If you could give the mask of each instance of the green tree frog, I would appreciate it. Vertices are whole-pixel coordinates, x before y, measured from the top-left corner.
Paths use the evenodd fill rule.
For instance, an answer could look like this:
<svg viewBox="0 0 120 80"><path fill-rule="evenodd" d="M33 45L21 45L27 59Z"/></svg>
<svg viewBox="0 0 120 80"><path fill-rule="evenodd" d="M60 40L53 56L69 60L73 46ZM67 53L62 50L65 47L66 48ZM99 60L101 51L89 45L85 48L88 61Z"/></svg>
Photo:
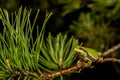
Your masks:
<svg viewBox="0 0 120 80"><path fill-rule="evenodd" d="M86 66L89 66L93 63L91 62L96 62L94 61L98 60L99 56L100 56L100 52L98 52L94 49L89 48L81 46L78 46L75 48L75 52L80 56L78 57L83 58L84 61L87 61ZM80 62L80 60L77 61Z"/></svg>

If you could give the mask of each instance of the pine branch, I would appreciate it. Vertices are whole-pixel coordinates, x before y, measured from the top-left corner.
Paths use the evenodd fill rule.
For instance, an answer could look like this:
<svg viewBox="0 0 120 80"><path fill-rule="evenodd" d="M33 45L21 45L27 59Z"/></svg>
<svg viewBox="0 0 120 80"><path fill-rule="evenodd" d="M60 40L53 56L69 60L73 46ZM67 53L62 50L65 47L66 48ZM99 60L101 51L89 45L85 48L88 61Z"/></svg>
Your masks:
<svg viewBox="0 0 120 80"><path fill-rule="evenodd" d="M79 63L78 63L71 67L64 69L60 71L49 74L45 74L45 73L40 74L36 72L32 72L28 71L21 72L17 70L12 73L12 77L14 77L18 75L19 76L23 76L21 77L28 76L33 76L37 79L46 79L44 80L49 79L65 74L64 75L72 72L79 69L83 69L89 66L86 66L86 63L87 65L86 61L84 61Z"/></svg>
<svg viewBox="0 0 120 80"><path fill-rule="evenodd" d="M30 75L28 75L29 72L33 72L42 73L40 67L38 66L42 66L39 63L40 54L41 48L43 41L44 33L46 24L48 20L52 14L47 12L46 15L45 19L43 23L42 29L41 31L37 30L37 35L36 39L33 40L33 31L36 25L36 21L39 13L39 9L33 21L33 24L31 24L30 16L31 12L31 8L30 10L27 10L25 7L23 10L21 6L18 11L13 13L12 16L9 17L9 15L6 9L1 9L0 7L0 20L2 21L3 25L3 33L0 33L0 68L0 79L8 79L6 80L13 79L31 79L36 77L33 77L35 74L30 73Z"/></svg>
<svg viewBox="0 0 120 80"><path fill-rule="evenodd" d="M71 73L71 72L79 69L82 69L88 66L84 65L87 64L85 62L81 62L81 63L75 65L71 67L57 72L49 74L40 74L39 77L41 78L48 79L53 78L60 75Z"/></svg>
<svg viewBox="0 0 120 80"><path fill-rule="evenodd" d="M97 62L103 63L104 62L113 62L120 63L120 59L114 58L103 58L107 55L110 54L120 48L120 43L116 45L106 51L102 53Z"/></svg>
<svg viewBox="0 0 120 80"><path fill-rule="evenodd" d="M104 57L109 54L115 51L120 48L120 43L116 45L111 48L103 53L102 54L103 58Z"/></svg>
<svg viewBox="0 0 120 80"><path fill-rule="evenodd" d="M113 62L120 63L120 59L114 58L108 58L98 57L100 58L96 61L99 63L108 62Z"/></svg>

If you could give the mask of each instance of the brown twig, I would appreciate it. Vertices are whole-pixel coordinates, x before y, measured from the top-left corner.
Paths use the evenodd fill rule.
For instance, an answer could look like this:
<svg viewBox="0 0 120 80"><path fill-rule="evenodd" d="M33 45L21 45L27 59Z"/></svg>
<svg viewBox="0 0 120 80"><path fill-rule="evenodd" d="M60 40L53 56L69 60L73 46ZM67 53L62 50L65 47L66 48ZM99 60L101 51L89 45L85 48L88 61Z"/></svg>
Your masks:
<svg viewBox="0 0 120 80"><path fill-rule="evenodd" d="M37 75L41 78L48 79L64 74L67 74L71 72L79 69L83 69L83 68L87 67L86 64L86 62L82 62L78 63L75 65L67 69L62 70L54 73L48 74L41 74Z"/></svg>
<svg viewBox="0 0 120 80"><path fill-rule="evenodd" d="M98 62L97 60L98 63L109 62L113 62L120 63L120 59L114 58L107 58L99 57Z"/></svg>
<svg viewBox="0 0 120 80"><path fill-rule="evenodd" d="M38 75L40 78L49 79L60 75L70 73L71 71L79 69L79 67L75 66L73 66L69 68L64 70L59 71L54 73L48 74L40 74Z"/></svg>
<svg viewBox="0 0 120 80"><path fill-rule="evenodd" d="M73 66L70 67L66 69L64 69L60 71L54 73L50 73L46 74L47 73L43 74L45 73L41 74L35 72L27 71L22 71L22 72L18 70L14 71L13 70L12 77L18 76L22 77L27 76L31 76L29 75L36 77L37 79L41 79L39 78L47 80L48 79L56 77L63 74L67 74L73 71L80 69L86 68L87 66L85 61L79 63L77 63Z"/></svg>
<svg viewBox="0 0 120 80"><path fill-rule="evenodd" d="M120 63L120 59L114 58L107 58L103 59L103 62L110 62L108 61L112 62L115 62Z"/></svg>
<svg viewBox="0 0 120 80"><path fill-rule="evenodd" d="M111 48L103 53L102 54L103 57L111 53L120 48L120 43L116 45Z"/></svg>

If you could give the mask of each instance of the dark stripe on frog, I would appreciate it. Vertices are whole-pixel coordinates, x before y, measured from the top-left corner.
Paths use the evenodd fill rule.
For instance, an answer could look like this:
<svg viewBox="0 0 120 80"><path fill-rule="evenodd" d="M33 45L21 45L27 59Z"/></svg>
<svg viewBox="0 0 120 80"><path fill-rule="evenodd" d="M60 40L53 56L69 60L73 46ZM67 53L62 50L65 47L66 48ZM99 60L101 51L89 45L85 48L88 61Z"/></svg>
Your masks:
<svg viewBox="0 0 120 80"><path fill-rule="evenodd" d="M95 62L97 59L94 58L90 55L89 54L84 48L80 47L80 49L87 53L87 57L91 60L93 61L91 62Z"/></svg>

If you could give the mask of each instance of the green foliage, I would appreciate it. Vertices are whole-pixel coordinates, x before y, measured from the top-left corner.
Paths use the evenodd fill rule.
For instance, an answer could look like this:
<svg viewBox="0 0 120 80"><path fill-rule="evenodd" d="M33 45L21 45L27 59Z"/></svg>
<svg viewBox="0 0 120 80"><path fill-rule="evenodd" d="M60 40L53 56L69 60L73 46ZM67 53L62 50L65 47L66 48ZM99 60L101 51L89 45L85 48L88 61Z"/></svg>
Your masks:
<svg viewBox="0 0 120 80"><path fill-rule="evenodd" d="M73 23L74 24L70 25L71 32L72 31L78 39L79 38L85 39L87 40L87 44L85 45L90 46L97 49L97 50L104 49L105 49L105 44L110 45L108 44L112 42L113 35L114 37L114 32L109 33L111 32L108 31L112 28L107 29L109 28L108 27L106 23L100 18L100 16L94 14L86 13L81 13L78 19L78 21L73 21ZM107 41L104 41L105 40Z"/></svg>
<svg viewBox="0 0 120 80"><path fill-rule="evenodd" d="M25 7L24 11L22 8L23 7L19 8L18 12L12 13L11 17L9 17L9 15L6 9L0 9L0 20L2 21L3 25L3 33L0 33L0 75L0 79L4 79L11 80L15 79L16 80L22 79L27 80L31 79L38 80L38 79L42 80L42 77L39 76L42 74L47 74L45 75L55 72L59 72L59 71L70 67L75 64L74 62L76 59L76 55L74 51L74 48L77 46L78 42L75 38L71 37L72 38L68 38L67 35L58 34L56 37L52 37L52 36L50 33L45 41L44 38L44 33L46 24L52 13L50 13L46 12L46 16L44 21L43 24L41 31L40 31L38 26L36 26L36 21L39 13L39 9L33 21L33 23L31 23L30 17L32 9L28 10ZM34 29L36 31L37 31L35 35L35 33L33 34ZM60 75L61 80L63 79L62 75ZM32 36L36 35L36 38Z"/></svg>
<svg viewBox="0 0 120 80"><path fill-rule="evenodd" d="M75 11L76 10L80 9L82 6L81 2L76 0L58 0L58 3L61 4L65 4L62 8L63 13L62 11L61 15L64 16L70 13Z"/></svg>
<svg viewBox="0 0 120 80"><path fill-rule="evenodd" d="M49 34L48 38L47 38L42 47L42 56L40 56L40 63L46 67L41 67L42 69L49 73L57 72L58 71L69 67L74 64L73 63L73 62L76 58L76 54L74 53L74 49L77 45L78 44L77 40L72 37L69 39L67 39L67 35L64 35L64 37L61 33L59 34L58 34L55 38L50 35L52 34Z"/></svg>
<svg viewBox="0 0 120 80"><path fill-rule="evenodd" d="M101 51L107 50L110 45L113 45L115 38L112 37L119 37L117 36L115 31L111 31L116 28L116 23L113 22L117 20L120 18L119 14L120 8L120 0L104 0L106 1L98 0L91 0L91 3L89 3L86 5L88 9L92 10L90 11L86 11L88 12L81 11L81 13L79 13L79 15L77 19L78 20L73 20L73 22L70 26L70 28L69 32L73 34L78 38L84 40L86 40L86 44L84 45L89 46L98 50Z"/></svg>
<svg viewBox="0 0 120 80"><path fill-rule="evenodd" d="M51 13L47 13L44 21L43 26L41 31L39 31L39 27L37 28L38 30L36 36L37 34L37 37L34 42L33 37L33 30L35 26L35 23L39 13L39 9L36 15L32 24L31 25L30 19L31 9L27 11L26 9L22 10L22 6L18 11L18 12L13 13L11 18L9 18L9 14L8 14L7 10L3 9L4 10L0 9L0 18L2 21L4 29L3 28L3 33L0 33L0 68L0 79L18 79L25 78L25 80L27 79L31 79L37 76L32 72L36 71L35 72L40 74L41 72L38 62L39 62L39 57L42 44L43 40L44 33L45 27L47 21L51 15ZM32 76L29 76L30 75Z"/></svg>

